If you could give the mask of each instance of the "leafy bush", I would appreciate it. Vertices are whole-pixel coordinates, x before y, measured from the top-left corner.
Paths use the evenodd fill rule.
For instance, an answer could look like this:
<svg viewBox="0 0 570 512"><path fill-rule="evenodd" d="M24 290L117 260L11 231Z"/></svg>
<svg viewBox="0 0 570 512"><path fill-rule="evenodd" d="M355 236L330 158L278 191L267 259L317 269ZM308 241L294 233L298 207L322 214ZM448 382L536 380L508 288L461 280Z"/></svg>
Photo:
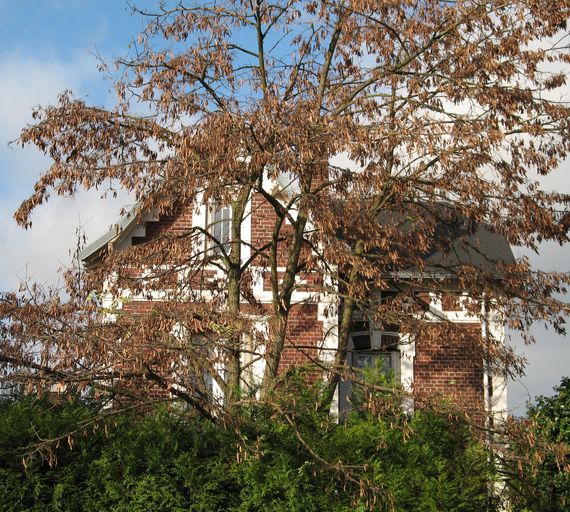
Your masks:
<svg viewBox="0 0 570 512"><path fill-rule="evenodd" d="M570 378L564 377L559 386L555 387L556 393L551 397L538 396L535 404L529 406L526 419L519 426L521 430L517 442L511 444L512 459L511 466L507 468L514 477L508 481L510 500L514 512L567 512L570 507Z"/></svg>
<svg viewBox="0 0 570 512"><path fill-rule="evenodd" d="M490 475L486 453L470 435L465 425L450 422L433 414L416 414L412 419L402 414L381 418L366 414L354 414L338 424L332 417L304 407L302 397L297 396L294 402L278 404L277 409L248 411L240 416L239 425L221 426L199 418L180 417L180 411L164 411L143 416L125 415L94 427L88 420L101 412L91 404L73 402L56 405L30 399L3 402L0 407L0 509L8 511L218 511L350 511L355 510L440 511L479 511L485 509ZM53 439L76 428L78 423L85 425L69 441L65 438L48 450L37 452L24 467L22 459L25 449L43 439Z"/></svg>
<svg viewBox="0 0 570 512"><path fill-rule="evenodd" d="M80 491L84 484L84 477L92 460L98 457L98 451L102 441L102 434L95 432L82 432L69 438L65 436L58 441L53 441L42 447L42 440L53 440L76 429L78 425L92 417L94 411L89 404L76 402L57 405L28 398L14 401L6 399L0 401L0 507L5 511L68 510L81 510L81 499ZM26 447L35 446L38 450L33 457L27 457Z"/></svg>

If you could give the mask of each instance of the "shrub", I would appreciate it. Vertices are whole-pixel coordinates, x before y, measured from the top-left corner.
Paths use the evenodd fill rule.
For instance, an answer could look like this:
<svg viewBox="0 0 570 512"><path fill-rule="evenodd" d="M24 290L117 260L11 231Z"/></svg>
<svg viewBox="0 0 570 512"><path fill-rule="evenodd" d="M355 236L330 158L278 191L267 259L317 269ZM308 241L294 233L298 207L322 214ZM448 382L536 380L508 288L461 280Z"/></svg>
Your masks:
<svg viewBox="0 0 570 512"><path fill-rule="evenodd" d="M412 419L400 413L383 418L361 413L351 415L340 423L333 418L303 405L303 398L298 396L293 401L278 404L277 409L258 409L244 412L237 423L224 427L196 417L182 417L176 409L142 416L124 415L96 427L88 421L100 412L95 405L77 401L56 405L26 398L16 401L4 400L0 407L0 500L2 510L57 511L217 511L350 511L354 510L439 511L479 511L485 509L490 471L485 451L470 435L467 427L432 414L417 413ZM86 426L48 449L37 452L24 467L21 460L26 448L43 439L53 439L76 428L78 423Z"/></svg>

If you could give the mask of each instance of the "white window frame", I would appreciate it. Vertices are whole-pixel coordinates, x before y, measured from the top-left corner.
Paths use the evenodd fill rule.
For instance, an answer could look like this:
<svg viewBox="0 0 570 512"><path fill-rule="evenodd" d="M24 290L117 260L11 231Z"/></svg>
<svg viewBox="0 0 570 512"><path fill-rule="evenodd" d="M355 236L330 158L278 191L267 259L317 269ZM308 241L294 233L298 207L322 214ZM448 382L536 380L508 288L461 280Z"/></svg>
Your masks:
<svg viewBox="0 0 570 512"><path fill-rule="evenodd" d="M400 377L400 366L401 356L399 348L400 340L400 332L374 329L368 320L366 320L362 314L358 312L358 316L354 320L362 324L362 329L351 332L349 345L350 363L351 367L358 371L375 368L379 359L383 359L382 367L386 375L392 370L397 381ZM368 347L356 348L364 340L356 341L360 337L369 338ZM367 361L366 365L358 360ZM385 337L389 337L390 341L388 343ZM388 361L387 366L384 361Z"/></svg>

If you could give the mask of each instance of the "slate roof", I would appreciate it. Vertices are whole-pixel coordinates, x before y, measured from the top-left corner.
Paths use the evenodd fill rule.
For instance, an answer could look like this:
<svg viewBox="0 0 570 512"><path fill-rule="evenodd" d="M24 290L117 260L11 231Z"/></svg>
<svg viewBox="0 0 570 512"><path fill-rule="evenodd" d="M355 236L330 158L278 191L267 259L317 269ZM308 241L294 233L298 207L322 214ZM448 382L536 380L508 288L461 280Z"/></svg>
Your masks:
<svg viewBox="0 0 570 512"><path fill-rule="evenodd" d="M80 260L84 262L94 259L99 256L101 252L107 248L109 243L118 241L126 237L131 230L136 227L140 220L140 217L136 215L134 211L130 211L122 217L118 223L112 227L104 234L91 243L87 245L80 251L79 256Z"/></svg>
<svg viewBox="0 0 570 512"><path fill-rule="evenodd" d="M452 204L439 204L433 212L419 208L420 214L424 219L435 223L433 243L427 252L423 256L426 266L422 273L436 275L452 275L458 267L466 265L487 273L500 273L499 266L515 263L515 258L510 245L506 238L492 230L490 226L483 223L470 227L465 217L457 213ZM414 230L413 214L409 217L402 213L393 213L389 212L381 215L380 222L384 223L397 222L403 231L410 232ZM413 267L397 272L400 277L407 273L411 276L418 274L418 267ZM416 250L413 246L409 250ZM414 216L419 216L417 211Z"/></svg>
<svg viewBox="0 0 570 512"><path fill-rule="evenodd" d="M512 264L515 260L511 247L507 240L502 236L492 231L488 225L480 224L474 229L468 229L464 217L456 215L452 205L441 204L433 214L423 209L423 216L432 215L433 219L446 219L436 221L433 246L424 256L427 267L422 274L427 272L433 275L448 275L453 274L453 269L463 265L469 265L481 271L493 273L497 268L497 264ZM107 248L109 243L123 240L139 223L144 223L144 219L133 210L125 215L116 226L85 247L80 253L80 259L87 263L97 258L103 250ZM387 212L379 215L379 221L384 224L397 222L404 231L413 231L413 221L406 219L410 218L402 213ZM398 271L400 278L407 274L411 277L418 275L418 268L412 267ZM437 249L443 246L447 246L445 250Z"/></svg>
<svg viewBox="0 0 570 512"><path fill-rule="evenodd" d="M505 238L498 234L491 231L484 225L480 225L474 233L470 234L466 232L459 235L453 242L450 247L449 251L445 252L435 250L429 254L426 260L431 266L440 266L451 267L459 265L469 265L484 271L490 271L494 269L497 263L509 264L515 261L514 255L508 242Z"/></svg>

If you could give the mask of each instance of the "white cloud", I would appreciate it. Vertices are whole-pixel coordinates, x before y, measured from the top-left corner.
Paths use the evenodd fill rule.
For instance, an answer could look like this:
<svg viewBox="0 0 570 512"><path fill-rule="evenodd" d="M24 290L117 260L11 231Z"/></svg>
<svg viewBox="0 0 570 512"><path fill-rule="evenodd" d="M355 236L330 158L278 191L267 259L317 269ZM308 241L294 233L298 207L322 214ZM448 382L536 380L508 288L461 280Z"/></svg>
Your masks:
<svg viewBox="0 0 570 512"><path fill-rule="evenodd" d="M0 113L2 120L0 127L0 140L5 141L15 138L24 124L31 121L31 111L34 106L55 103L58 93L67 89L80 90L83 83L96 77L97 72L93 58L87 58L88 53L78 54L76 58L69 62L61 62L54 57L50 58L40 58L18 53L0 56L0 97L5 98L0 105Z"/></svg>
<svg viewBox="0 0 570 512"><path fill-rule="evenodd" d="M518 354L524 354L528 362L524 377L510 382L508 394L509 407L515 415L524 415L526 402L531 401L538 395L543 395L547 396L553 394L553 387L560 384L562 376L569 375L568 363L570 359L570 345L564 337L556 335L551 329L547 330L538 324L531 330L536 338L536 343L531 345L524 345L518 337L512 341Z"/></svg>
<svg viewBox="0 0 570 512"><path fill-rule="evenodd" d="M0 245L3 249L0 255L0 263L2 270L0 277L0 290L17 289L21 279L30 278L39 282L51 284L57 282L57 271L62 266L68 266L72 260L68 250L74 247L76 240L76 228L81 225L91 241L105 232L118 218L118 212L121 205L129 200L124 194L116 199L103 201L97 191L79 193L74 199L62 198L55 198L36 211L32 218L33 224L31 229L26 231L16 225L11 217L13 212L4 206L0 207L0 217L3 221L0 225Z"/></svg>
<svg viewBox="0 0 570 512"><path fill-rule="evenodd" d="M96 69L95 60L85 52L78 52L75 57L65 62L54 57L42 58L16 53L0 56L0 98L4 98L0 105L0 208L0 290L18 288L20 278L33 277L42 282L55 283L59 266L70 263L69 248L74 245L76 227L82 222L90 239L96 238L117 220L119 208L129 199L124 194L115 200L100 201L98 192L82 193L74 200L55 198L33 213L33 229L25 231L17 226L12 216L18 206L33 190L33 185L42 171L47 170L49 159L33 148L7 147L8 142L17 138L20 130L32 121L31 114L33 106L55 104L59 93L67 89L75 90L80 97L90 87L92 82L102 80Z"/></svg>

